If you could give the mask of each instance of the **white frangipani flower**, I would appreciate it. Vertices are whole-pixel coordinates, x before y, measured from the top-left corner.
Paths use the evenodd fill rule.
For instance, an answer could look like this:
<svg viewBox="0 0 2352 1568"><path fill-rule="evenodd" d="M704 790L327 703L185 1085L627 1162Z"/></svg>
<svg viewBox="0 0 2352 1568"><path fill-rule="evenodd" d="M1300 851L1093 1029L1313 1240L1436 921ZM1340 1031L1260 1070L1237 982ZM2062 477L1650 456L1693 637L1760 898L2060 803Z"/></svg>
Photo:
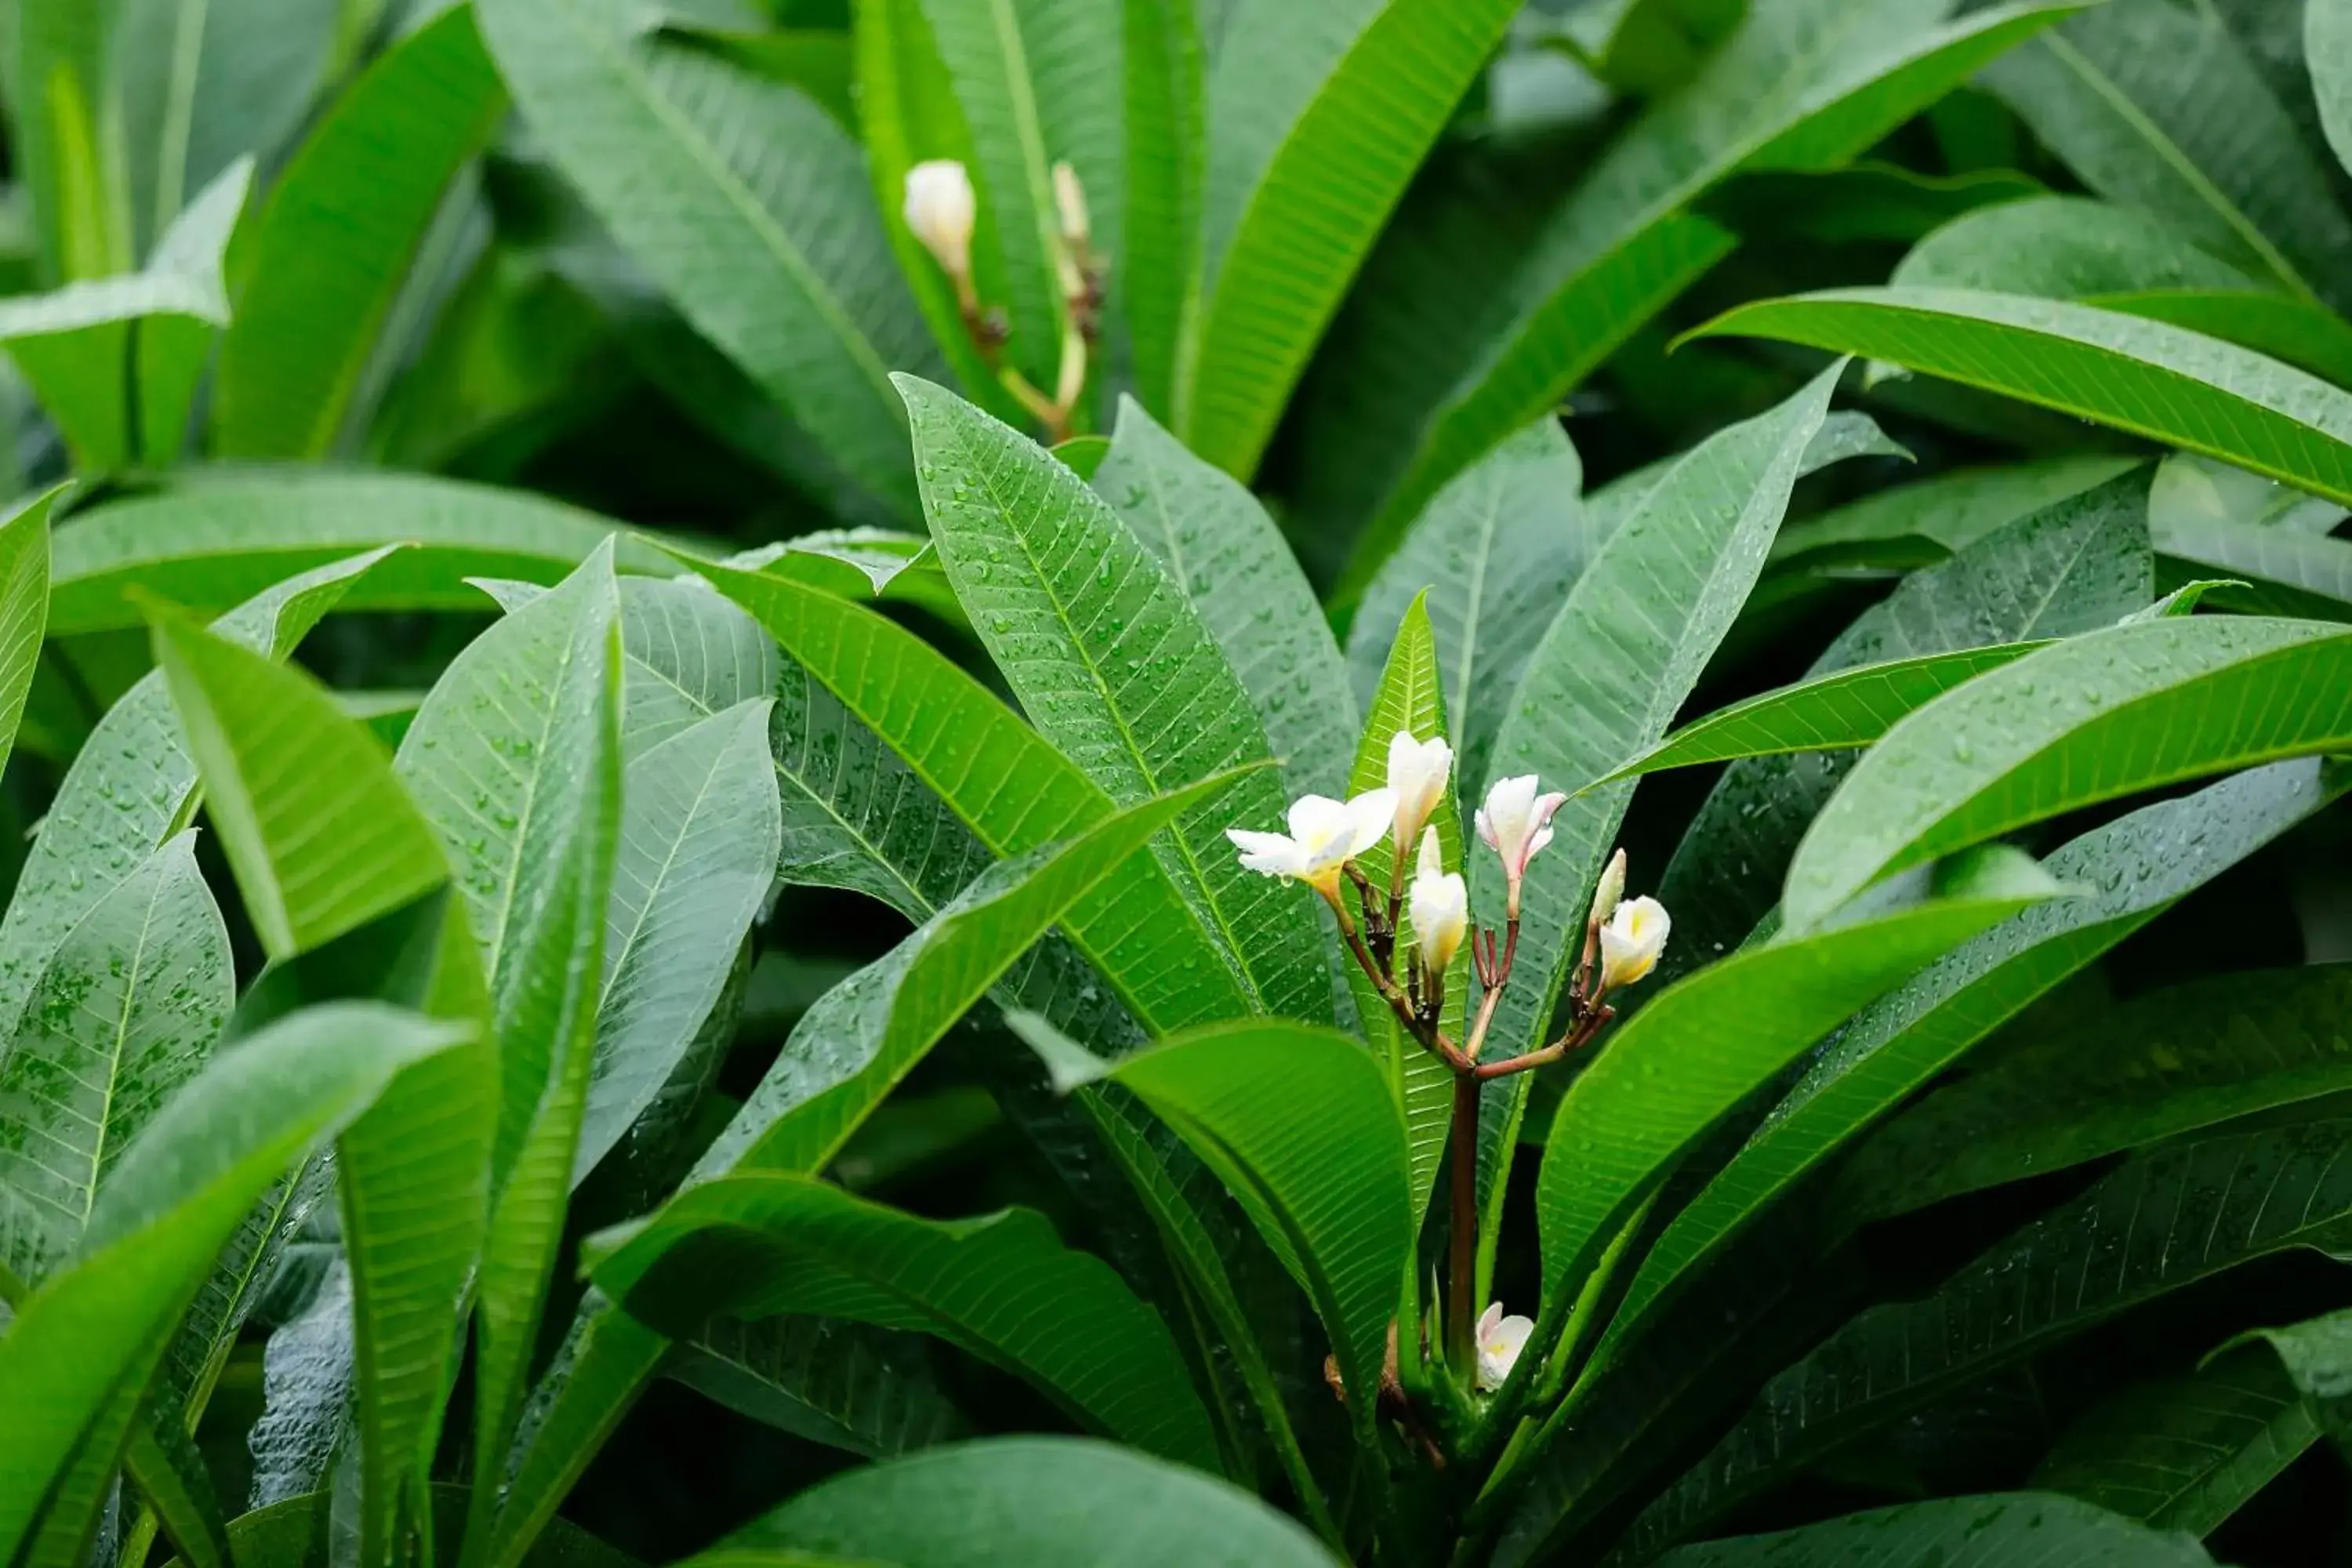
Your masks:
<svg viewBox="0 0 2352 1568"><path fill-rule="evenodd" d="M904 217L909 228L961 289L968 285L971 270L971 246L976 217L976 200L969 174L960 161L941 159L920 162L908 171L904 184Z"/></svg>
<svg viewBox="0 0 2352 1568"><path fill-rule="evenodd" d="M1475 813L1475 825L1481 839L1501 858L1507 881L1510 915L1517 919L1520 887L1528 862L1552 839L1551 818L1568 797L1560 792L1538 795L1538 780L1533 773L1498 780L1489 791L1485 805Z"/></svg>
<svg viewBox="0 0 2352 1568"><path fill-rule="evenodd" d="M1488 1305L1475 1325L1476 1373L1479 1390L1491 1393L1507 1379L1535 1325L1531 1320L1523 1316L1506 1316L1500 1301Z"/></svg>
<svg viewBox="0 0 2352 1568"><path fill-rule="evenodd" d="M1457 953L1468 929L1468 901L1465 881L1460 874L1444 872L1436 829L1426 829L1421 844L1416 876L1411 887L1409 907L1423 972L1434 981L1443 976Z"/></svg>
<svg viewBox="0 0 2352 1568"><path fill-rule="evenodd" d="M1328 898L1335 898L1345 862L1366 852L1388 833L1394 812L1394 795L1388 789L1376 789L1344 802L1311 794L1293 802L1287 812L1288 835L1228 828L1227 837L1238 847L1243 867L1267 876L1294 878L1307 882Z"/></svg>
<svg viewBox="0 0 2352 1568"><path fill-rule="evenodd" d="M1619 903L1600 931L1601 965L1600 989L1603 994L1638 982L1653 972L1672 929L1670 918L1663 904L1646 895Z"/></svg>
<svg viewBox="0 0 2352 1568"><path fill-rule="evenodd" d="M1386 784L1396 795L1394 842L1400 852L1416 841L1443 798L1449 780L1454 751L1444 738L1416 741L1408 729L1396 731L1389 744Z"/></svg>
<svg viewBox="0 0 2352 1568"><path fill-rule="evenodd" d="M1598 882L1589 918L1591 923L1596 926L1606 923L1622 900L1627 871L1627 857L1621 847L1614 853L1603 870Z"/></svg>

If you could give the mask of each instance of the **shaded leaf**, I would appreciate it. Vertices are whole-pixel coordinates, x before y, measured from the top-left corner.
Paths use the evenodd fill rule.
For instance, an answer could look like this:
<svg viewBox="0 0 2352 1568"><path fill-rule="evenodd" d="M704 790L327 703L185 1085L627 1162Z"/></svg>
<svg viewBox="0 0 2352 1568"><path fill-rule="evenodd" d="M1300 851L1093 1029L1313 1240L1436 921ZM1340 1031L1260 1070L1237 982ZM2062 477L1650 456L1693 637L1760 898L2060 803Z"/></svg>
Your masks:
<svg viewBox="0 0 2352 1568"><path fill-rule="evenodd" d="M2187 1535L2158 1532L2071 1498L2019 1493L1938 1500L1860 1513L1772 1535L1752 1536L1683 1548L1659 1560L1665 1568L1742 1568L1750 1563L1799 1563L1812 1568L1876 1568L1880 1564L1934 1562L1941 1568L1994 1568L2048 1554L2080 1568L2202 1568L2213 1561Z"/></svg>
<svg viewBox="0 0 2352 1568"><path fill-rule="evenodd" d="M670 1376L740 1414L801 1437L877 1459L963 1437L971 1427L936 1380L923 1342L898 1331L816 1318L773 1318L756 1323L722 1321L708 1326L670 1367Z"/></svg>

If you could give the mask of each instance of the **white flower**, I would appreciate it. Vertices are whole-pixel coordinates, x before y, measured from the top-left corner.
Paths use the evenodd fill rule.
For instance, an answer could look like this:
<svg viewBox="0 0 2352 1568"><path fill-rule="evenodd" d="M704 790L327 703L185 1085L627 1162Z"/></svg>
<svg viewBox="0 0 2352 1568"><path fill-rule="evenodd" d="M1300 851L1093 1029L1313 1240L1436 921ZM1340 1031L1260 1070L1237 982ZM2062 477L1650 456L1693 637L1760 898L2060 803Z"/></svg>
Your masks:
<svg viewBox="0 0 2352 1568"><path fill-rule="evenodd" d="M1390 828L1395 801L1391 791L1378 788L1344 802L1311 794L1294 802L1287 811L1289 835L1228 829L1226 834L1240 850L1244 868L1269 876L1295 878L1307 882L1328 897L1335 897L1343 865L1378 843Z"/></svg>
<svg viewBox="0 0 2352 1568"><path fill-rule="evenodd" d="M905 175L904 216L909 229L960 286L971 277L971 245L976 216L976 199L966 168L955 160L932 160L916 163Z"/></svg>
<svg viewBox="0 0 2352 1568"><path fill-rule="evenodd" d="M1597 926L1605 923L1622 902L1627 872L1627 859L1624 850L1621 847L1615 851L1600 877L1589 918L1591 923Z"/></svg>
<svg viewBox="0 0 2352 1568"><path fill-rule="evenodd" d="M1435 979L1444 975L1457 952L1467 931L1468 900L1464 877L1444 870L1436 830L1429 827L1422 840L1417 872L1410 891L1410 911L1423 973Z"/></svg>
<svg viewBox="0 0 2352 1568"><path fill-rule="evenodd" d="M1528 860L1552 840L1551 819L1568 796L1559 792L1538 795L1538 776L1531 774L1500 780L1490 788L1485 804L1475 815L1479 837L1502 860L1508 883L1511 916L1517 917L1520 884Z"/></svg>
<svg viewBox="0 0 2352 1568"><path fill-rule="evenodd" d="M1415 842L1444 795L1453 759L1452 748L1442 737L1418 742L1407 730L1398 730L1391 738L1388 750L1387 785L1396 795L1395 839L1400 850Z"/></svg>
<svg viewBox="0 0 2352 1568"><path fill-rule="evenodd" d="M1531 1320L1523 1316L1505 1316L1500 1301L1490 1304L1479 1319L1475 1327L1477 1384L1481 1390L1490 1392L1501 1386L1507 1378L1535 1325Z"/></svg>
<svg viewBox="0 0 2352 1568"><path fill-rule="evenodd" d="M1665 909L1656 900L1644 896L1619 903L1600 932L1601 960L1601 990L1603 994L1639 982L1654 970L1670 932L1671 920Z"/></svg>

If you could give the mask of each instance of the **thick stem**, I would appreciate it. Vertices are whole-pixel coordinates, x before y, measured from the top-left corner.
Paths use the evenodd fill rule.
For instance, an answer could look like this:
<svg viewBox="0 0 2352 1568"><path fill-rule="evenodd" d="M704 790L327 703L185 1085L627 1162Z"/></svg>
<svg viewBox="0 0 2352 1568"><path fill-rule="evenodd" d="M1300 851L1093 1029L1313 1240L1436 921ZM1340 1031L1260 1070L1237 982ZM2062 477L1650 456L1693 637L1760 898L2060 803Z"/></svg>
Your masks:
<svg viewBox="0 0 2352 1568"><path fill-rule="evenodd" d="M1452 1187L1449 1284L1446 1315L1448 1358L1460 1377L1475 1378L1475 1326L1479 1308L1475 1300L1475 1253L1478 1226L1476 1194L1477 1137L1481 1098L1480 1079L1473 1073L1457 1072L1454 1080L1451 1136Z"/></svg>

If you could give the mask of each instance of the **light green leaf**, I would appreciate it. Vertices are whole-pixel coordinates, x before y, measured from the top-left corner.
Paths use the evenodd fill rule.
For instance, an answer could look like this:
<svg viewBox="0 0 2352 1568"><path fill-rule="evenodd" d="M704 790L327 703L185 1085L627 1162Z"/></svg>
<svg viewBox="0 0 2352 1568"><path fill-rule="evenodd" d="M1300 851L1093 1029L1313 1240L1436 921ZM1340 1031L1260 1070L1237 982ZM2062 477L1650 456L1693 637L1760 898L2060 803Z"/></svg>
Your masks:
<svg viewBox="0 0 2352 1568"><path fill-rule="evenodd" d="M1911 713L1866 754L1808 831L1789 870L1783 903L1790 929L1810 930L1881 876L2075 807L2252 763L2352 746L2352 632L2318 622L2192 616L2131 624L2067 640L2000 668Z"/></svg>
<svg viewBox="0 0 2352 1568"><path fill-rule="evenodd" d="M476 0L484 39L536 137L614 237L688 320L810 433L851 484L911 518L917 502L901 413L886 376L892 368L933 369L939 359L888 249L855 143L814 100L689 43L635 32L634 8L617 0Z"/></svg>
<svg viewBox="0 0 2352 1568"><path fill-rule="evenodd" d="M786 856L807 844L833 865L873 861L850 885L884 898L919 920L941 900L973 858L952 841L925 848L912 840L919 815L897 830L879 811L897 797L879 797L850 819L832 747L845 760L871 744L861 725L966 824L988 853L1016 857L1084 830L1113 814L1110 799L997 698L921 639L882 616L790 582L717 566L702 566L707 580L753 616L839 710L805 684L779 697L780 726L794 743L776 748L781 770L807 782L797 793L786 780L786 798L815 803L813 815L788 804ZM1070 937L1147 1026L1160 1032L1250 1010L1234 970L1154 855L1144 853L1064 917ZM877 791L893 769L868 764Z"/></svg>
<svg viewBox="0 0 2352 1568"><path fill-rule="evenodd" d="M2142 211L2081 196L2049 195L1974 210L1937 229L1907 254L1888 280L1898 287L1971 289L2062 299L2157 289L2255 289L2256 281Z"/></svg>
<svg viewBox="0 0 2352 1568"><path fill-rule="evenodd" d="M2139 1155L2076 1199L2013 1234L1921 1300L1876 1307L1851 1321L1810 1355L1774 1378L1731 1431L1636 1521L1626 1540L1633 1550L1654 1550L1689 1533L1828 1450L2135 1306L2258 1258L2297 1247L2340 1251L2352 1240L2352 1123L2333 1120L2276 1129L2218 1133Z"/></svg>
<svg viewBox="0 0 2352 1568"><path fill-rule="evenodd" d="M0 521L0 769L13 751L47 627L52 562L51 513L67 491L64 486L55 486L16 503Z"/></svg>
<svg viewBox="0 0 2352 1568"><path fill-rule="evenodd" d="M1313 1302L1332 1341L1344 1384L1352 1391L1377 1387L1415 1227L1404 1125L1391 1086L1357 1042L1328 1030L1281 1021L1238 1021L1193 1031L1113 1064L1047 1058L1059 1088L1106 1076L1130 1089L1174 1129L1225 1184ZM1360 1429L1370 1425L1372 1401L1350 1399ZM1295 1113L1299 1106L1315 1107L1312 1117Z"/></svg>
<svg viewBox="0 0 2352 1568"><path fill-rule="evenodd" d="M383 748L364 728L342 715L329 693L313 679L166 614L155 622L154 650L207 795L207 804L266 952L280 961L322 945L447 881L448 866L430 832L394 784Z"/></svg>
<svg viewBox="0 0 2352 1568"><path fill-rule="evenodd" d="M1944 0L1852 6L1836 0L1758 0L1738 29L1679 90L1658 102L1612 143L1569 198L1549 211L1495 298L1465 303L1482 330L1444 333L1398 395L1384 394L1379 420L1333 449L1357 472L1335 477L1334 492L1351 498L1341 512L1372 517L1342 582L1342 594L1366 584L1412 518L1445 481L1559 402L1570 387L1734 247L1728 232L1689 210L1695 200L1736 172L1761 170L1837 167L1998 56L2072 13L2073 5L2014 5L1981 9L1946 25Z"/></svg>
<svg viewBox="0 0 2352 1568"><path fill-rule="evenodd" d="M415 259L461 166L477 154L506 110L505 90L482 46L471 6L459 4L394 43L341 93L277 180L241 262L243 284L236 320L224 338L215 402L215 449L234 458L319 457L331 450L373 411L357 404L366 370Z"/></svg>
<svg viewBox="0 0 2352 1568"><path fill-rule="evenodd" d="M0 1019L12 1026L37 976L68 932L133 868L192 819L196 795L198 769L184 742L161 671L142 679L100 721L69 768L34 840L0 929ZM282 660L353 583L385 554L381 551L338 561L288 579L251 599L214 624L217 635Z"/></svg>
<svg viewBox="0 0 2352 1568"><path fill-rule="evenodd" d="M1999 61L1986 80L2092 191L2147 212L2210 251L2242 263L2305 298L2344 299L2352 254L2352 226L2337 205L2323 166L2219 14L2154 0L2124 0L2093 8Z"/></svg>
<svg viewBox="0 0 2352 1568"><path fill-rule="evenodd" d="M1433 500L1367 588L1349 628L1349 660L1358 697L1370 701L1407 606L1424 592L1462 781L1474 789L1488 777L1487 762L1510 699L1552 615L1602 541L1578 500L1583 477L1580 458L1555 419L1547 416L1511 438L1453 481Z"/></svg>
<svg viewBox="0 0 2352 1568"><path fill-rule="evenodd" d="M402 1072L456 1043L461 1036L391 1009L353 1005L310 1010L215 1058L149 1125L92 1213L79 1257L22 1304L0 1348L0 1368L17 1415L0 1435L0 1552L13 1559L36 1527L79 1539L92 1520L37 1521L50 1485L77 1459L120 1452L137 1395L153 1376L175 1321L197 1289L215 1255L258 1197L295 1160L362 1112Z"/></svg>
<svg viewBox="0 0 2352 1568"><path fill-rule="evenodd" d="M1712 437L1675 466L1600 550L1577 581L1532 656L1500 730L1487 780L1533 773L1543 789L1579 792L1664 733L1758 578L1807 447L1820 426L1839 372L1833 367L1779 408ZM1572 795L1554 817L1552 844L1527 868L1518 963L1494 1016L1494 1049L1506 1055L1534 1049L1580 952L1580 935L1591 889L1610 852L1633 785L1623 783ZM1471 866L1476 906L1493 911L1505 904L1499 860L1481 856Z"/></svg>
<svg viewBox="0 0 2352 1568"><path fill-rule="evenodd" d="M2239 345L2285 363L2340 386L2352 384L2352 324L2321 305L2280 294L2242 290L2155 289L2087 296L2084 303L2169 324Z"/></svg>
<svg viewBox="0 0 2352 1568"><path fill-rule="evenodd" d="M1273 755L1245 692L1183 595L1107 503L1046 451L943 390L902 375L927 511L950 578L1009 685L1045 735L1117 802L1125 805ZM1302 886L1244 870L1223 833L1230 826L1279 823L1286 796L1271 773L1254 777L1178 826L1161 858L1171 877L1234 958L1257 1009L1311 1019L1329 1017L1330 979L1309 893Z"/></svg>
<svg viewBox="0 0 2352 1568"><path fill-rule="evenodd" d="M690 1187L633 1235L590 1242L595 1281L632 1314L670 1332L691 1332L714 1317L813 1313L930 1332L1022 1376L1085 1423L1135 1447L1207 1468L1215 1463L1208 1420L1167 1329L1098 1258L1063 1247L1042 1215L1013 1209L979 1220L923 1220L856 1197L804 1175L772 1171L734 1174Z"/></svg>
<svg viewBox="0 0 2352 1568"><path fill-rule="evenodd" d="M1392 207L1518 7L1507 0L1402 0L1376 6L1360 0L1240 0L1224 25L1248 47L1220 51L1209 77L1202 284L1199 319L1177 379L1176 429L1192 449L1238 478L1254 471L1307 359Z"/></svg>
<svg viewBox="0 0 2352 1568"><path fill-rule="evenodd" d="M1898 1116L1860 1150L1838 1177L1843 1223L1853 1224L1912 1211L1956 1195L2080 1164L2278 1107L2322 1098L2352 1087L2352 1035L2346 1023L2352 996L2352 967L2340 964L2215 976L2101 1007L2094 1018L1997 1043L1992 1061Z"/></svg>
<svg viewBox="0 0 2352 1568"><path fill-rule="evenodd" d="M2305 52L2318 113L2328 144L2341 164L2352 170L2352 8L2343 0L2307 0L2305 11Z"/></svg>
<svg viewBox="0 0 2352 1568"><path fill-rule="evenodd" d="M723 990L741 940L768 894L782 837L776 782L768 750L769 700L742 701L637 753L626 766L612 905L607 912L603 994L596 1018L595 1058L574 1162L573 1181L584 1176L647 1108L686 1053Z"/></svg>
<svg viewBox="0 0 2352 1568"><path fill-rule="evenodd" d="M1819 292L1740 307L1700 329L1702 334L1760 335L1887 361L2211 456L2343 502L2352 498L2352 394L2241 348L2172 326L2082 305L1958 289L1858 289Z"/></svg>
<svg viewBox="0 0 2352 1568"><path fill-rule="evenodd" d="M1951 560L1910 574L1886 601L1863 613L1813 664L1814 674L1967 647L2067 636L2108 626L2147 604L2153 584L2144 479L2127 474L2047 504L2029 500L2046 483L2074 484L2071 475L1994 468L1883 493L1913 499L1879 515L1886 530L1908 527L1913 520L1956 542ZM1676 934L1660 965L1668 979L1738 947L1778 901L1783 875L1808 826L1853 764L1852 755L1819 755L1735 762L1709 795L1661 879L1659 897L1675 915ZM2027 514L1979 531L1979 517L2003 514L2022 501Z"/></svg>
<svg viewBox="0 0 2352 1568"><path fill-rule="evenodd" d="M1289 794L1340 794L1357 734L1356 704L1339 651L1297 560L1265 509L1244 486L1186 450L1132 399L1121 398L1114 441L1089 482L1155 556L1238 679L1283 771Z"/></svg>
<svg viewBox="0 0 2352 1568"><path fill-rule="evenodd" d="M182 833L130 869L68 934L42 973L0 1064L0 1265L16 1279L37 1286L76 1248L100 1187L129 1143L185 1081L202 1068L236 999L227 931L197 868L192 833Z"/></svg>
<svg viewBox="0 0 2352 1568"><path fill-rule="evenodd" d="M0 300L0 338L65 436L79 468L103 470L121 467L142 456L175 456L202 362L206 333L152 353L146 333L138 334L142 353L135 362L130 353L136 324L163 317L184 317L207 326L226 325L231 313L222 267L254 173L250 158L225 170L173 224L142 269L69 282L53 292Z"/></svg>
<svg viewBox="0 0 2352 1568"><path fill-rule="evenodd" d="M1412 1213L1425 1212L1447 1138L1454 1089L1452 1071L1408 1034L1367 976L1352 960L1344 969L1356 1001L1359 1020L1404 1119L1410 1163ZM1446 735L1448 707L1441 687L1440 652L1423 596L1414 598L1403 615L1370 704L1346 792L1351 796L1386 786L1390 741L1401 731L1424 741ZM1432 818L1446 870L1465 871L1465 848L1454 781L1450 782ZM1450 973L1440 1026L1457 1043L1465 1041L1470 967L1466 958ZM1390 889L1399 847L1385 839L1357 858L1375 889ZM1400 923L1394 952L1401 956L1414 950L1409 914ZM1417 845L1404 851L1418 856Z"/></svg>
<svg viewBox="0 0 2352 1568"><path fill-rule="evenodd" d="M2011 850L1960 868L1948 879L1944 896L1817 935L1780 938L1725 958L1653 998L1571 1085L1560 1105L1538 1178L1536 1198L1549 1316L1559 1311L1618 1227L1707 1127L1847 1017L1929 961L2060 890L2054 880Z"/></svg>
<svg viewBox="0 0 2352 1568"><path fill-rule="evenodd" d="M2229 592L2230 603L2276 614L2300 615L2335 620L2352 620L2352 542L2284 527L2217 521L2174 519L2155 530L2156 545L2163 554L2201 573L2237 580L2242 586Z"/></svg>
<svg viewBox="0 0 2352 1568"><path fill-rule="evenodd" d="M1124 315L1135 396L1165 421L1175 419L1177 378L1197 305L1207 132L1203 54L1199 11L1181 0L1122 0L1126 167L1124 173L1124 246L1110 258L1115 275L1110 292Z"/></svg>
<svg viewBox="0 0 2352 1568"><path fill-rule="evenodd" d="M2192 453L2174 451L2159 462L2149 495L2150 529L2159 533L2170 526L2221 522L2279 528L2310 535L2327 535L2348 515L2345 506L2309 496L2269 479Z"/></svg>
<svg viewBox="0 0 2352 1568"><path fill-rule="evenodd" d="M691 1562L698 1568L823 1568L825 1562L905 1561L939 1568L988 1568L1013 1562L1036 1568L1087 1568L1114 1561L1124 1568L1328 1568L1333 1560L1298 1526L1236 1488L1107 1444L1040 1436L992 1439L851 1472L810 1489Z"/></svg>
<svg viewBox="0 0 2352 1568"><path fill-rule="evenodd" d="M822 1170L858 1125L962 1015L979 1001L1080 897L1118 869L1159 831L1226 791L1234 781L1223 775L1130 807L1061 846L994 865L893 952L826 994L795 1028L777 1062L696 1168L703 1175L747 1166L813 1173Z"/></svg>
<svg viewBox="0 0 2352 1568"><path fill-rule="evenodd" d="M1612 1335L1635 1321L1658 1295L1827 1157L1935 1079L2000 1024L2175 903L2320 810L2338 791L2322 785L2316 763L2288 763L2224 781L2193 795L2150 805L2069 842L2042 863L2046 874L2088 894L2040 904L1943 956L1855 1017L1822 1052L1733 1158L1684 1209L1657 1240L1623 1302Z"/></svg>
<svg viewBox="0 0 2352 1568"><path fill-rule="evenodd" d="M1907 713L1976 677L2049 644L2035 642L2004 644L1889 660L1835 671L1732 704L1678 731L1591 786L1659 771L1739 758L1868 746Z"/></svg>
<svg viewBox="0 0 2352 1568"><path fill-rule="evenodd" d="M1870 1568L1882 1563L1936 1563L1940 1568L2002 1568L2045 1554L2078 1568L2206 1568L2213 1562L2189 1535L2158 1532L2071 1498L2017 1493L1936 1500L1844 1516L1778 1534L1750 1536L1686 1547L1659 1558L1661 1568L1746 1568L1754 1563L1801 1563L1807 1568Z"/></svg>
<svg viewBox="0 0 2352 1568"><path fill-rule="evenodd" d="M556 583L616 531L614 521L529 493L424 476L289 468L195 470L160 494L110 501L78 515L57 531L50 632L64 635L141 626L143 617L124 592L132 586L190 609L226 609L288 575L398 542L406 546L351 587L347 609L481 609L483 600L469 577ZM615 563L625 572L668 574L676 564L644 538L617 539ZM823 559L829 581L839 568Z"/></svg>
<svg viewBox="0 0 2352 1568"><path fill-rule="evenodd" d="M2032 1473L2034 1489L2072 1496L2157 1528L2209 1535L2320 1437L2321 1426L2274 1356L2264 1350L2244 1349L2228 1354L2194 1372L2130 1385L2095 1405L2064 1431Z"/></svg>
<svg viewBox="0 0 2352 1568"><path fill-rule="evenodd" d="M107 57L120 0L29 0L13 9L7 99L19 148L12 161L33 207L37 279L48 286L128 271L135 263L121 98L115 91Z"/></svg>
<svg viewBox="0 0 2352 1568"><path fill-rule="evenodd" d="M2006 525L2090 490L2140 466L2140 458L2097 454L2032 460L1990 468L1960 469L1879 491L1817 517L1788 525L1776 539L1770 560L1775 568L1833 560L1851 554L1900 553L1911 557L1899 563L1911 565L1922 551L1926 561L1938 561Z"/></svg>

